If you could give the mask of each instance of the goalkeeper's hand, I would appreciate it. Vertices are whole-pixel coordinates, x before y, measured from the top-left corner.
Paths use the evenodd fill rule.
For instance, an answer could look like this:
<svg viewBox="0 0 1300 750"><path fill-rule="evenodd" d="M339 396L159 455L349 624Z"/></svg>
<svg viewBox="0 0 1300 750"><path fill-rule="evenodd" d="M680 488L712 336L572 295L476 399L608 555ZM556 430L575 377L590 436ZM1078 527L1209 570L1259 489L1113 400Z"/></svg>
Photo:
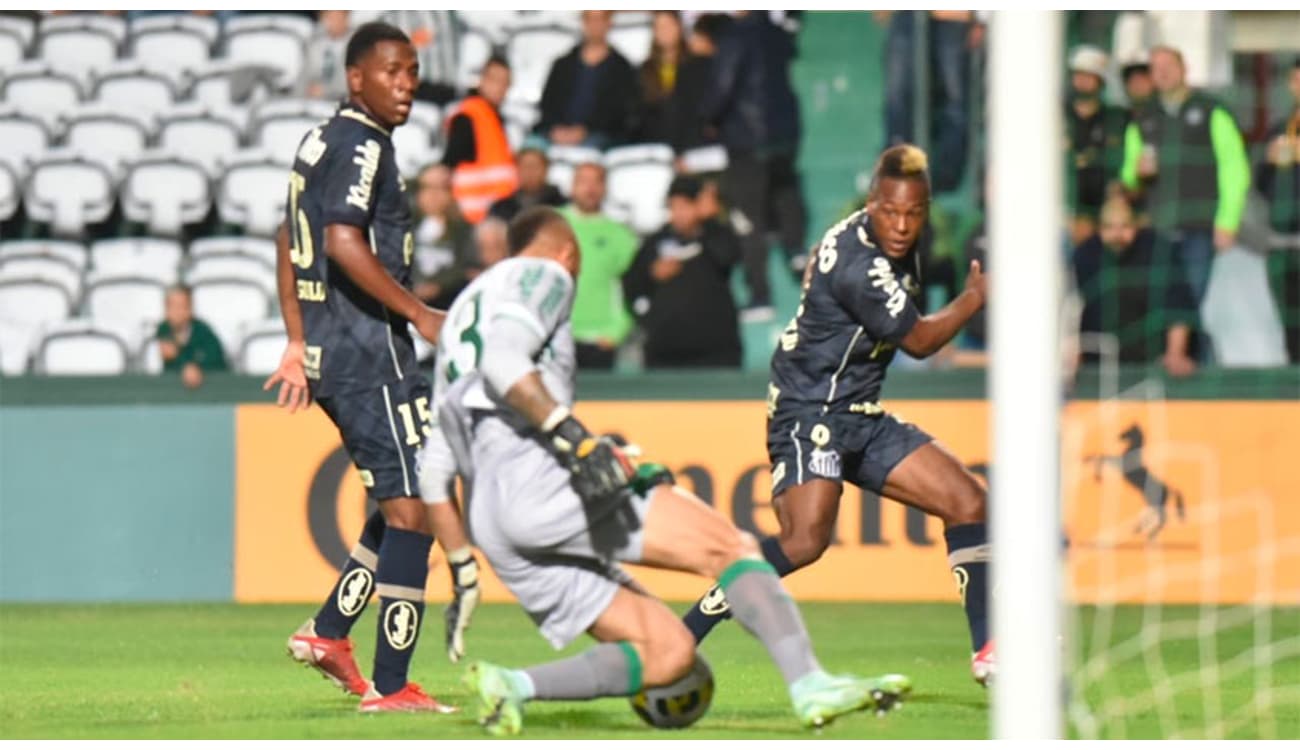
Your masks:
<svg viewBox="0 0 1300 750"><path fill-rule="evenodd" d="M551 416L543 426L543 433L557 459L570 473L573 487L584 501L596 501L611 498L628 486L635 474L635 466L621 447L609 436L595 436L565 409L557 408L556 413Z"/></svg>
<svg viewBox="0 0 1300 750"><path fill-rule="evenodd" d="M453 599L445 610L445 637L448 657L451 662L457 663L465 654L464 637L480 598L479 575L478 565L469 547L464 547L447 553L453 588Z"/></svg>

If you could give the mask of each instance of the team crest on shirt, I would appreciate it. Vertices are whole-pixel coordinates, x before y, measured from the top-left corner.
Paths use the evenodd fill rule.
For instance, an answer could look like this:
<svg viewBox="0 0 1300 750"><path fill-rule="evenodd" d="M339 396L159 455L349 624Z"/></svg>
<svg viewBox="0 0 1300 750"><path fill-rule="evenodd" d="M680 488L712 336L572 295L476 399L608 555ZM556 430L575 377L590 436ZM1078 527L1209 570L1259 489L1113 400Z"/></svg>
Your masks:
<svg viewBox="0 0 1300 750"><path fill-rule="evenodd" d="M345 577L338 589L337 600L338 609L345 615L350 617L360 612L369 598L373 587L373 577L370 571L364 568L356 568Z"/></svg>
<svg viewBox="0 0 1300 750"><path fill-rule="evenodd" d="M391 647L399 651L407 649L414 643L418 628L419 615L412 603L402 600L398 600L389 606L384 613L384 631L386 639Z"/></svg>
<svg viewBox="0 0 1300 750"><path fill-rule="evenodd" d="M816 448L811 452L808 468L811 473L830 479L839 479L841 475L841 463L839 454L835 451Z"/></svg>

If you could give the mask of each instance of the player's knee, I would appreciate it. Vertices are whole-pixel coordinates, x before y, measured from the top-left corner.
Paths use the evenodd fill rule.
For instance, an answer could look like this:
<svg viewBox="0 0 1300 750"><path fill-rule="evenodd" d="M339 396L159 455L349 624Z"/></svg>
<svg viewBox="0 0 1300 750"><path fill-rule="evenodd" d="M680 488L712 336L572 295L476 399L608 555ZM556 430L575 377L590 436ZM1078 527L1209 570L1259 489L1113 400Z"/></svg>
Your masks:
<svg viewBox="0 0 1300 750"><path fill-rule="evenodd" d="M750 534L734 528L728 524L726 530L720 529L714 542L703 558L701 568L697 573L716 580L728 566L740 559L753 558L761 553L756 539Z"/></svg>
<svg viewBox="0 0 1300 750"><path fill-rule="evenodd" d="M828 548L831 538L830 528L819 525L797 527L781 537L781 547L789 560L796 568L803 567L817 561Z"/></svg>
<svg viewBox="0 0 1300 750"><path fill-rule="evenodd" d="M695 657L695 639L680 621L674 620L674 627L659 628L650 642L643 667L643 681L645 685L652 686L668 685L686 675L692 667Z"/></svg>
<svg viewBox="0 0 1300 750"><path fill-rule="evenodd" d="M947 516L944 520L947 525L961 525L985 522L987 515L987 492L973 479L954 487L946 504L948 509Z"/></svg>

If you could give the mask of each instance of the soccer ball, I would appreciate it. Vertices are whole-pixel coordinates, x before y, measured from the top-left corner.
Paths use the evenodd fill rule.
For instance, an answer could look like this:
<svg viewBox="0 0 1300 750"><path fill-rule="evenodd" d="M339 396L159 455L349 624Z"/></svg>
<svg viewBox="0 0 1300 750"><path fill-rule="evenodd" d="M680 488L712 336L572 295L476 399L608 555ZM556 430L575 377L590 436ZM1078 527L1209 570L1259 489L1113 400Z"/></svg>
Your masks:
<svg viewBox="0 0 1300 750"><path fill-rule="evenodd" d="M645 688L629 700L634 711L650 726L663 729L678 729L688 727L705 715L710 707L715 688L712 671L704 657L697 653L691 671L677 681L667 686Z"/></svg>

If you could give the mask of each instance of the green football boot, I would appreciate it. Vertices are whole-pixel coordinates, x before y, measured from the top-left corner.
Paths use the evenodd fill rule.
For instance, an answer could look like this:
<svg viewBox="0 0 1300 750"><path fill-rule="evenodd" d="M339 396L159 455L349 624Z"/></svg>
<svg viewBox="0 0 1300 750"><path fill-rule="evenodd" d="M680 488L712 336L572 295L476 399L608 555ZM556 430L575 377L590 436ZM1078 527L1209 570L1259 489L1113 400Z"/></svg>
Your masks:
<svg viewBox="0 0 1300 750"><path fill-rule="evenodd" d="M463 683L470 689L477 700L478 710L478 722L489 734L499 737L519 734L522 728L525 697L508 669L485 662L476 662L469 665L463 676Z"/></svg>

